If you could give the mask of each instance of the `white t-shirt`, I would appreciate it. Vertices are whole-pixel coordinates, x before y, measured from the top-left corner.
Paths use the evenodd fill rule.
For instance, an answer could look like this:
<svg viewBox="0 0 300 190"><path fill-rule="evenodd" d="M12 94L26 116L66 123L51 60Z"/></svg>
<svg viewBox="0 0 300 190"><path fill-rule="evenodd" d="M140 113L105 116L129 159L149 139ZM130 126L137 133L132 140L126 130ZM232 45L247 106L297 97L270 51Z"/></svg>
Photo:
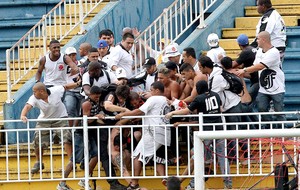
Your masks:
<svg viewBox="0 0 300 190"><path fill-rule="evenodd" d="M283 19L279 13L275 10L273 9L271 9L265 13L260 19L257 26L256 27L256 36L258 36L262 26L266 25L264 30L261 31L265 31L266 31L270 33L271 41L272 45L276 47L285 47L286 37L286 27Z"/></svg>
<svg viewBox="0 0 300 190"><path fill-rule="evenodd" d="M44 76L44 84L47 85L65 85L67 82L67 66L68 66L64 61L63 56L64 58L64 54L61 53L59 59L56 61L52 61L49 56L50 56L49 52L47 55L45 55L46 60L44 70L45 75Z"/></svg>
<svg viewBox="0 0 300 190"><path fill-rule="evenodd" d="M110 59L109 66L110 70L113 66L116 66L124 69L126 73L127 78L131 78L133 74L132 68L133 64L133 58L131 54L127 51L120 46L122 45L118 45L112 49L110 55Z"/></svg>
<svg viewBox="0 0 300 190"><path fill-rule="evenodd" d="M222 55L224 58L226 55L225 50L221 47L216 47L218 48L213 48L207 52L207 55L212 61L220 66L221 66L220 61L218 57L220 55Z"/></svg>
<svg viewBox="0 0 300 190"><path fill-rule="evenodd" d="M229 83L225 80L223 76L221 75L222 69L218 67L213 67L213 71L212 72L209 76L208 80L208 84L209 88L211 85L211 91L218 93L222 102L223 112L224 110L224 112L233 107L237 105L238 105L241 100L241 97L238 95L228 90L225 90L229 88ZM212 80L212 84L210 84L211 82Z"/></svg>
<svg viewBox="0 0 300 190"><path fill-rule="evenodd" d="M154 132L154 126L155 128L155 141L161 144L165 144L165 137L167 137L167 145L169 146L171 141L170 136L170 127L158 126L156 125L162 125L169 124L169 120L164 117L152 117L154 118L149 117L145 117L144 121L144 125L148 125L150 130ZM164 96L151 96L139 109L143 112L144 112L146 116L156 115L164 115L170 112L170 107L167 102L167 98ZM165 132L166 129L167 135Z"/></svg>
<svg viewBox="0 0 300 190"><path fill-rule="evenodd" d="M150 91L151 86L154 81L155 83L155 73L154 75L150 75L148 74L146 78L145 85L145 91Z"/></svg>
<svg viewBox="0 0 300 190"><path fill-rule="evenodd" d="M270 94L272 95L280 93L285 92L285 78L284 73L281 68L280 54L278 50L274 47L265 52L265 54L260 47L258 51L257 51L255 60L253 65L261 63L267 67L257 73L259 73L259 82L260 86L259 91L260 92L264 94Z"/></svg>
<svg viewBox="0 0 300 190"><path fill-rule="evenodd" d="M51 93L48 97L48 103L40 99L38 99L33 95L28 99L27 104L29 104L34 107L36 107L40 109L40 114L38 117L38 119L47 118L57 118L66 117L68 116L66 108L61 99L63 97L65 90L65 88L63 86L59 85L60 86L56 86L49 88L49 89Z"/></svg>

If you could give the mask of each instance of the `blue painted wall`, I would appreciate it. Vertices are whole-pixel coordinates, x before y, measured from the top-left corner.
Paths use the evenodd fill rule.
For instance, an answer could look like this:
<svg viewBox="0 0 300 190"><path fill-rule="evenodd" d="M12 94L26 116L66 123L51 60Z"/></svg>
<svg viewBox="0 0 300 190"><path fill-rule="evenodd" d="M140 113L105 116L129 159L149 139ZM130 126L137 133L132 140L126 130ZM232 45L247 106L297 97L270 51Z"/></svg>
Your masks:
<svg viewBox="0 0 300 190"><path fill-rule="evenodd" d="M154 19L158 17L162 12L164 8L168 7L174 0L142 0L121 0L119 1L111 2L99 13L92 20L86 27L87 33L84 35L79 35L73 38L65 47L73 46L78 49L80 44L84 42L88 42L95 46L96 46L98 39L98 35L101 30L107 28L111 29L115 34L115 39L118 43L121 39L121 35L122 29L126 26L133 27L137 27L141 30L143 30L152 23ZM4 119L19 119L21 111L26 102L32 93L31 89L34 84L34 79L31 79L18 91L14 97L14 103L6 103L4 106ZM15 129L26 128L26 125L22 123L5 123L5 129ZM12 132L8 134L9 144L16 143L16 133ZM37 118L39 111L37 110L32 110L28 116L28 118ZM20 142L27 142L27 134L24 133L19 135ZM62 52L63 52L65 48L62 48ZM34 123L30 127L34 127Z"/></svg>

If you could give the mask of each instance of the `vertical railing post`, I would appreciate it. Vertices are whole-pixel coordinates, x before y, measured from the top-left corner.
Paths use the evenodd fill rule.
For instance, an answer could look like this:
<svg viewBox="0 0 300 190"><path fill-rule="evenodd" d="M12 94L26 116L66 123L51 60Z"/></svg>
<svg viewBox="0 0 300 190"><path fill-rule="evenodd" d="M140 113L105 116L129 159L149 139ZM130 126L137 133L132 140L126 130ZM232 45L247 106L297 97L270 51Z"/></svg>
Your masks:
<svg viewBox="0 0 300 190"><path fill-rule="evenodd" d="M6 52L6 67L7 73L6 71L7 75L7 100L6 102L8 103L12 102L11 95L11 76L10 61L11 63L10 56L10 49L7 49Z"/></svg>
<svg viewBox="0 0 300 190"><path fill-rule="evenodd" d="M42 28L43 44L43 54L45 55L47 52L47 19L46 15L43 15L43 21Z"/></svg>
<svg viewBox="0 0 300 190"><path fill-rule="evenodd" d="M79 0L79 15L80 25L80 29L79 34L83 34L85 30L84 28L83 13L83 4L82 0Z"/></svg>
<svg viewBox="0 0 300 190"><path fill-rule="evenodd" d="M88 137L88 122L87 117L85 114L83 117L83 135L84 139L83 137L84 143L84 158L85 174L84 178L85 182L85 190L89 190L89 154Z"/></svg>
<svg viewBox="0 0 300 190"><path fill-rule="evenodd" d="M197 133L201 133L201 129L203 128L203 113L199 113L199 132L194 132L194 163L195 185L195 189L205 189L204 172L204 142L198 137Z"/></svg>
<svg viewBox="0 0 300 190"><path fill-rule="evenodd" d="M200 21L199 19L200 23L198 27L199 28L205 28L206 26L204 20L204 0L200 0Z"/></svg>
<svg viewBox="0 0 300 190"><path fill-rule="evenodd" d="M165 9L163 10L164 14L164 21L163 19L164 23L163 22L164 26L164 33L163 33L165 41L165 48L168 44L169 46L168 41L169 37L168 34L169 36L168 27L168 21L169 23L168 14L168 9Z"/></svg>

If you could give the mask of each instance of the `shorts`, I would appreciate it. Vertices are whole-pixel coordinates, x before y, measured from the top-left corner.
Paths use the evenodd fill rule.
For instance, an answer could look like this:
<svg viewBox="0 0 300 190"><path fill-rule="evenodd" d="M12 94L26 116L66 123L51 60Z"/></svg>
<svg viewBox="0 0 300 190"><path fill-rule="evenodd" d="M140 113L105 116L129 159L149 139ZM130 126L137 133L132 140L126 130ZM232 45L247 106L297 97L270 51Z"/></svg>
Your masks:
<svg viewBox="0 0 300 190"><path fill-rule="evenodd" d="M71 144L72 142L72 135L70 129L62 129L58 130L46 130L35 131L34 136L33 145L34 143L34 148L38 148L40 143L39 134L41 139L41 144L42 148L47 148L50 144L50 142L54 140L53 139L58 138L60 140L64 143L68 143ZM58 121L49 121L37 122L36 127L37 128L47 128L68 127L68 121L66 120L60 120ZM61 131L63 131L63 139L61 140ZM50 131L52 132L52 139L50 139Z"/></svg>
<svg viewBox="0 0 300 190"><path fill-rule="evenodd" d="M81 162L84 158L84 147L83 134L81 133L76 133L75 131L74 136L74 145L75 151L72 155L70 159L70 161L74 162L73 161L73 156L75 153L75 163L81 163ZM98 156L98 153L97 140L93 138L89 137L89 154L90 158L92 158Z"/></svg>

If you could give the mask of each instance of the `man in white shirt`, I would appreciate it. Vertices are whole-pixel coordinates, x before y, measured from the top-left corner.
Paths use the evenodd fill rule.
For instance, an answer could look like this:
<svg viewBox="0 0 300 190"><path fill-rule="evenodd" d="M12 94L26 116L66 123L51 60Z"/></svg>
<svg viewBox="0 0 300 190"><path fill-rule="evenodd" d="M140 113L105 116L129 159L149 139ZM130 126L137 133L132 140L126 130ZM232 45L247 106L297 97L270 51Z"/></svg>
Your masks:
<svg viewBox="0 0 300 190"><path fill-rule="evenodd" d="M68 117L67 111L61 99L63 96L66 90L74 88L79 86L81 81L76 82L78 83L70 83L63 86L59 85L47 89L44 83L38 82L33 87L33 94L28 100L21 113L20 119L24 122L27 122L28 120L26 116L29 111L34 107L39 108L41 112L37 119L60 118L64 118ZM37 173L40 169L44 169L44 165L42 162L42 158L40 158L40 150L43 157L43 149L49 146L52 139L50 139L50 133L54 132L53 137L60 138L60 130L43 130L41 131L36 131L34 138L34 146L35 150L36 162L33 167L31 171L32 174ZM36 128L43 128L64 127L68 127L68 120L59 120L57 121L40 121L36 123ZM63 130L63 139L61 139L64 143L65 149L69 155L71 155L72 149L72 136L69 130ZM40 143L42 150L39 149ZM41 137L41 143L39 140Z"/></svg>
<svg viewBox="0 0 300 190"><path fill-rule="evenodd" d="M123 35L122 40L120 44L116 46L111 50L110 57L109 70L110 68L113 72L114 71L118 68L122 68L126 71L126 75L129 79L133 74L133 69L132 71L133 65L133 57L130 53L130 51L134 43L134 38L133 34L129 33L127 33Z"/></svg>
<svg viewBox="0 0 300 190"><path fill-rule="evenodd" d="M260 47L256 54L254 65L237 71L237 75L243 75L246 73L251 73L257 71L259 72L259 91L257 97L257 101L258 111L263 112L268 112L270 107L270 101L273 100L274 108L275 112L282 112L284 109L284 105L283 103L285 91L285 78L284 73L282 70L282 65L280 59L280 52L271 43L271 39L270 34L266 31L262 31L264 32L260 32L257 38L258 47ZM274 116L277 121L286 121L285 115L279 114ZM262 121L271 121L272 119L271 115L262 115ZM276 126L276 125L272 128L282 128L282 126Z"/></svg>
<svg viewBox="0 0 300 190"><path fill-rule="evenodd" d="M209 35L207 39L207 42L211 49L207 52L207 55L214 63L219 65L220 66L221 66L220 61L222 58L226 56L225 50L221 47L219 45L219 38L217 34L213 33L209 34Z"/></svg>
<svg viewBox="0 0 300 190"><path fill-rule="evenodd" d="M171 141L170 136L170 128L162 125L165 125L169 123L169 119L162 117L145 117L143 125L147 126L149 127L144 127L142 139L140 141L133 153L134 161L134 176L139 176L142 169L142 163L146 164L154 157L154 152L158 150L162 145L169 146ZM164 115L170 112L170 107L168 104L167 98L164 95L164 86L161 82L157 81L151 85L151 97L139 108L132 111L124 112L116 115L116 119L119 119L124 116L129 116L144 115L148 116L155 115ZM135 189L139 189L138 179L131 179L131 183L127 190ZM156 164L157 170L160 176L165 176L165 170L164 165L160 164ZM165 137L167 143L165 145Z"/></svg>
<svg viewBox="0 0 300 190"><path fill-rule="evenodd" d="M105 62L105 63L109 64L109 57L110 53L109 51L109 47L106 41L104 40L99 40L97 44L98 52L99 52L99 56L98 60L101 61Z"/></svg>

